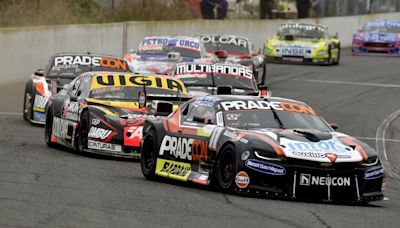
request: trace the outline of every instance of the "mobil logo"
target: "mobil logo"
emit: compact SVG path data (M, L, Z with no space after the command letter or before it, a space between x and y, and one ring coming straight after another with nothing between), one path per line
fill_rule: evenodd
M235 182L237 186L237 187L241 188L245 188L248 187L248 186L250 182L250 178L246 172L245 171L241 171L237 173L235 178Z
M295 152L306 152L304 151L311 152L328 152L343 153L350 152L347 150L350 150L341 143L339 141L332 139L328 140L325 140L317 142L312 142L292 141L291 140L287 143L287 147L290 151Z

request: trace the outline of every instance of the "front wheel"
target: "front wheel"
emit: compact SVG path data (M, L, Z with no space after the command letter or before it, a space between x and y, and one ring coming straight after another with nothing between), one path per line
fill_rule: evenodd
M338 51L337 58L334 64L334 65L338 65L340 61L340 56L341 52L340 45L338 47Z
M51 147L55 147L56 144L51 140L53 133L52 134L53 126L53 114L51 110L51 107L49 107L46 115L45 130L45 141L47 145L47 146Z
M222 150L220 158L217 163L216 172L216 178L218 185L218 186L221 190L226 192L231 191L234 189L235 177L236 170L235 151L235 147L232 145L228 145Z
M157 161L157 145L156 134L155 130L150 130L148 134L147 133L143 139L143 144L141 156L141 168L142 172L146 179L152 180L156 179L156 175L155 173Z

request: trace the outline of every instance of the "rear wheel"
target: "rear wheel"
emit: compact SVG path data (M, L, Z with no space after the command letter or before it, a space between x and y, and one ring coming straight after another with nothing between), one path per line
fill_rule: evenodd
M32 89L30 83L27 83L25 89L24 95L23 112L23 119L27 121L31 120L32 118L32 110L33 104Z
M220 158L217 164L216 177L217 183L218 181L218 186L221 190L226 191L230 191L234 189L236 166L235 158L234 153L235 155L235 149L233 145L227 145L222 151Z
M146 179L152 180L156 179L155 168L156 170L157 156L157 145L156 134L155 130L149 130L151 131L147 134L146 134L143 140L143 144L141 158L141 166L142 172Z
M84 152L87 148L88 150L88 142L89 124L89 113L88 111L84 111L82 114L79 124L77 132L78 132L77 137L76 135L77 141L77 148L79 152Z
M52 133L53 127L52 129L53 123L53 114L51 110L51 107L49 107L46 115L45 130L45 141L48 147L54 147L56 145L55 143L51 141Z

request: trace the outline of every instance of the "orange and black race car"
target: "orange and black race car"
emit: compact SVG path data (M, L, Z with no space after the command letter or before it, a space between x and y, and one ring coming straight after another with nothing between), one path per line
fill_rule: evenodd
M58 53L51 57L45 69L37 69L26 84L24 93L23 114L24 119L33 123L41 124L45 124L45 108L50 96L61 90L62 87L84 72L93 71L130 72L129 67L126 61L117 57L96 54L64 53Z
M56 94L51 97L46 108L45 138L47 145L51 147L56 144L60 144L78 151L130 158L140 156L140 146L142 135L142 125L145 118L156 118L169 113L182 102L189 99L184 84L177 79L167 76L161 76L153 75L147 76L129 73L107 72L87 72L76 78Z
M226 191L264 196L272 196L296 199L335 202L367 202L383 199L384 181L384 168L376 152L366 144L345 134L334 131L335 127L330 125L310 107L302 102L282 98L229 95L219 95L194 98L184 104L166 118L146 120L143 129L141 168L146 179L154 179L158 176L203 185L211 185Z

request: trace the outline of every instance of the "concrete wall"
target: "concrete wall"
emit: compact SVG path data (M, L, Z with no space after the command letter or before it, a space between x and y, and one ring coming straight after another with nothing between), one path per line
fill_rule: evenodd
M280 24L289 21L283 20L235 20L215 21L195 20L193 21L170 21L136 22L90 25L74 25L0 29L0 71L1 69L0 85L24 81L28 79L29 75L37 68L44 68L50 56L54 53L76 51L80 52L105 53L121 56L125 48L136 48L143 37L150 35L192 35L205 33L234 34L249 37L257 48L261 47L266 38L272 37ZM352 35L365 21L375 19L395 19L400 20L400 13L383 14L343 17L297 20L300 22L326 24L333 35L337 31L344 47L350 47ZM124 39L125 33L127 39Z

